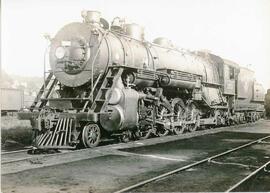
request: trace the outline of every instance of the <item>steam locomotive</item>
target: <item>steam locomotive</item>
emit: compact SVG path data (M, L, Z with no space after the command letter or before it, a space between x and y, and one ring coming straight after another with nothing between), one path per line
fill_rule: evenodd
M167 38L158 38L151 42L145 40L143 28L133 23L127 23L117 16L110 24L96 11L82 11L83 22L76 22L68 24L61 29L51 41L49 55L49 60L51 68L40 91L30 109L25 109L18 114L21 119L30 119L33 129L33 144L40 149L57 149L64 148L72 149L82 145L86 147L95 147L104 139L119 139L126 141L133 139L143 139L153 136L164 136L170 134L175 134L179 135L186 131L194 132L198 129L219 126L251 122L258 120L263 112L264 91L261 85L255 81L254 72L233 62L207 52L193 52L176 48Z

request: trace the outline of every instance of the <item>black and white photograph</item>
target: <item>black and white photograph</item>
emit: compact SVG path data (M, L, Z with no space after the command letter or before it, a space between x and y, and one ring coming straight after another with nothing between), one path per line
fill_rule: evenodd
M0 89L1 121L1 193L92 193L165 192L270 192L270 0L1 0L1 82Z

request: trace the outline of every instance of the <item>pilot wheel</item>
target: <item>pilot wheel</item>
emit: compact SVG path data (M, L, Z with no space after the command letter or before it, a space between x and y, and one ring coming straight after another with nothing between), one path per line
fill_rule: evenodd
M82 141L84 145L84 146L89 148L97 146L99 144L101 136L101 132L99 126L95 124L90 124L86 125L83 129L82 136Z

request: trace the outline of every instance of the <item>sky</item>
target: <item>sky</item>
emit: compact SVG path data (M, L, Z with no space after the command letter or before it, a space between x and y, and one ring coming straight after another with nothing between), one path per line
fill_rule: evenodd
M178 47L193 50L200 50L205 49L210 51L215 54L234 61L243 66L248 66L255 71L257 80L262 83L265 89L270 88L270 0L3 0L1 14L1 37L1 64L4 71L10 74L26 76L43 76L43 68L44 54L45 50L48 45L48 41L44 38L44 34L49 34L53 37L61 27L71 22L78 21L82 21L81 14L81 10L97 10L102 13L102 17L111 22L114 17L118 16L127 18L130 21L142 25L145 29L145 36L148 41L151 41L157 37L165 37L169 39Z

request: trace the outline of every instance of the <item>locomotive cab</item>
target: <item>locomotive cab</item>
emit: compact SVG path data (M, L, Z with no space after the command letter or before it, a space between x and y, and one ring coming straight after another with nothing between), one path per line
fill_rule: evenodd
M223 82L224 86L223 87L223 93L226 95L235 95L236 93L236 81L238 76L239 70L239 65L229 60L225 59L222 60L224 60L223 71L223 78L224 76Z

